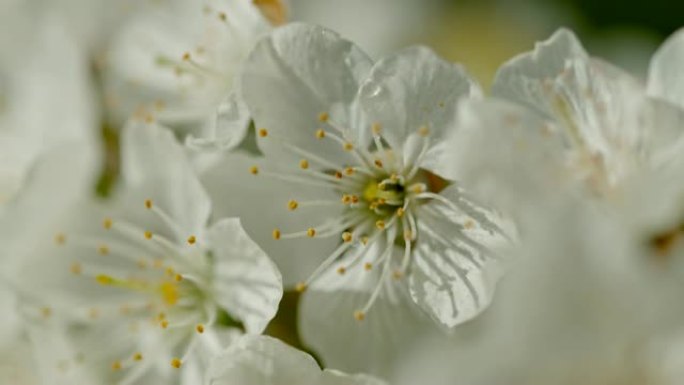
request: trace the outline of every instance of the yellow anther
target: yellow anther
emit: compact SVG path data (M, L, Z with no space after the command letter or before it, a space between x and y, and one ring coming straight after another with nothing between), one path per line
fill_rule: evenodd
M399 180L399 176L395 173L392 173L390 176L390 180L394 182L397 182Z
M152 239L153 235L154 234L150 231L145 231L144 233L144 237L149 240L150 239Z
M318 120L322 122L327 122L329 119L329 114L327 112L323 112L318 115Z
M120 361L114 361L111 366L111 367L113 371L117 371L122 369L122 365Z
M61 245L65 244L66 240L66 235L62 233L59 233L55 235L54 240L56 244Z
M375 224L378 229L383 230L385 227L385 222L382 220L377 220Z
M313 238L316 234L316 230L313 228L308 228L307 231L307 235L308 237L312 237Z
M344 242L351 242L353 238L353 236L351 232L345 232L342 234L342 238Z
M143 356L142 354L138 352L133 355L133 360L136 361L141 361L143 360Z
M81 264L76 262L77 263L73 263L70 268L71 273L75 275L80 275L82 272L82 266Z
M101 285L110 285L114 284L115 280L111 277L107 275L97 275L95 279L97 280L95 281Z
M426 126L421 126L418 130L418 134L423 137L427 137L429 135L430 131L428 127Z
M161 321L162 320L166 319L166 314L164 312L160 312L159 314L158 312L157 319Z
M424 185L420 184L416 184L412 189L413 192L416 193L421 193L425 191L425 189Z
M343 145L343 149L346 151L352 151L354 149L354 145L353 144L349 142L345 142Z
M346 268L344 266L340 266L339 268L338 266L337 273L340 275L344 275L346 272Z
M299 163L299 167L302 169L307 169L309 168L309 164L308 160L304 159L301 159Z
M300 282L296 284L295 289L296 291L300 293L304 292L307 288L307 286L304 282Z
M464 222L463 227L466 229L471 229L475 227L475 222L473 220L469 219Z
M201 334L204 333L205 329L204 325L202 324L198 324L196 327L196 329L197 333Z
M256 166L252 166L249 168L249 172L254 175L257 175L259 172L259 168Z
M354 318L358 321L363 321L365 318L365 313L362 311L355 311L354 314Z
M183 276L181 274L177 274L174 276L174 280L177 282L181 282L183 280Z
M356 195L352 195L351 198L352 203L354 204L359 202L359 197Z
M375 135L379 135L381 133L382 129L382 128L381 124L376 122L371 125L371 129L373 134Z
M169 323L167 320L164 320L160 321L160 324L161 328L166 329L168 327Z
M367 236L363 236L362 238L361 236L361 242L363 245L367 245L369 241L369 238Z
M379 159L375 159L374 162L375 165L379 168L383 168L383 162Z
M404 275L402 271L398 270L394 270L396 271L393 271L392 275L395 280L399 280L403 278Z
M189 61L191 58L191 54L189 52L185 52L182 56L182 59L185 61Z
M342 179L343 175L341 172L337 171L334 173L334 177L337 179Z
M292 211L297 209L298 207L298 202L295 200L290 200L288 203L288 209Z
M396 212L397 217L401 217L405 214L405 210L401 207L397 209Z
M355 170L353 167L346 167L344 170L345 175L350 176L354 174Z
M352 200L351 196L347 194L343 194L342 199L341 198L342 203L346 205L347 204L351 203L351 199Z
M178 369L182 366L182 362L181 360L177 358L173 358L171 361L171 366L177 369Z
M191 245L194 245L196 242L196 237L193 235L192 235L187 238L187 243Z
M108 255L109 253L109 247L105 245L100 245L98 248L98 253L102 255Z
M45 307L41 308L41 315L45 318L49 318L52 314L52 309L48 307Z
M146 201L145 199L145 206L147 209L151 209L153 205L153 201L151 199L147 199Z
M103 227L106 229L111 229L112 225L112 219L110 218L105 218L103 221Z
M364 268L367 272L368 271L372 270L373 266L372 264L367 262L367 263L364 264Z
M273 239L278 240L280 239L281 235L281 233L279 229L275 229L272 231L272 235Z
M258 133L259 137L267 137L268 135L268 130L264 128L262 128L258 130Z

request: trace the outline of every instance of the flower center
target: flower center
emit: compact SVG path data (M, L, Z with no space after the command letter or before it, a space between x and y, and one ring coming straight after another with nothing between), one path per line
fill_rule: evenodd
M340 196L339 200L324 199L307 201L290 200L286 206L292 211L309 207L329 205L343 206L342 214L306 229L289 233L282 232L279 228L274 229L272 235L276 240L306 237L341 237L340 244L319 266L307 280L298 284L297 289L302 292L325 271L335 264L345 262L336 269L339 274L344 274L361 266L360 271L372 271L376 265L381 271L376 286L366 305L355 313L355 317L361 320L377 299L384 281L391 276L398 280L405 275L410 263L413 247L418 235L417 218L419 208L434 199L444 199L437 194L448 182L418 167L429 148L429 129L425 126L418 128L411 141L413 148L391 149L381 135L382 129L378 123L371 125L372 147L367 149L351 140L349 131L334 122L327 113L320 113L319 121L331 129L319 129L314 133L317 140L334 140L349 157L349 163L339 164L323 154L314 153L292 143L285 138L274 135L264 128L256 131L261 140L273 140L285 150L302 157L298 167L289 172L274 171L256 166L250 167L250 173L269 177L303 186L326 187ZM404 248L403 257L394 258L394 250L396 246ZM378 246L373 253L368 252L374 244Z
M174 351L178 348L184 353L179 357L171 359L170 365L178 369L194 350L195 341L192 335L205 333L205 326L215 323L218 310L208 294L206 288L210 268L208 258L194 235L184 236L180 234L180 227L173 221L172 217L148 199L145 203L145 209L152 217L148 223L161 230L154 232L122 219L106 217L102 222L103 231L92 235L58 233L54 239L57 246L68 248L70 258L74 258L69 271L84 289L95 290L109 289L111 294L98 301L97 306L87 309L87 321L94 323L103 320L129 325L129 356L112 361L111 369L116 372L129 368L121 383L131 382L146 371L154 361L143 360L148 354L160 354L159 350L145 351L140 333L143 329L162 333ZM186 238L185 246L175 240ZM161 233L172 233L173 237L167 237Z

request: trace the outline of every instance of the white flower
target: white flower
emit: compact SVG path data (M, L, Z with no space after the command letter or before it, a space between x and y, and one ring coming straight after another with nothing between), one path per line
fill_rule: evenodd
M83 143L84 147L95 147L96 114L88 82L88 67L84 56L64 25L48 11L32 10L24 2L5 9L0 17L4 33L0 38L0 44L3 48L0 54L0 207L13 198L23 185L32 162L45 151L63 144L76 141Z
M239 86L235 79L241 68L244 59L258 37L272 29L269 21L261 12L259 7L249 0L215 0L211 1L187 1L165 4L134 15L122 28L106 55L105 73L106 97L117 122L125 121L132 113L142 117L154 116L160 121L181 132L212 138L223 147L230 147L238 144L245 134L249 118L240 97ZM191 144L202 145L207 141L192 139Z
M349 375L333 370L321 370L311 356L295 349L278 340L264 336L246 336L237 340L226 350L213 360L207 376L207 384L212 385L287 385L291 384L306 385L384 385L383 381L363 375Z
M88 370L95 379L123 384L144 383L200 383L207 360L222 348L236 321L249 333L260 333L275 313L282 293L281 275L265 254L243 231L237 218L220 219L207 226L211 204L171 132L156 125L133 122L123 132L123 184L111 203L80 203L61 208L66 211L59 221L52 221L50 243L39 242L33 246L32 255L27 257L21 277L31 277L19 283L29 303L42 303L56 313L64 314L74 320L69 336L79 350L78 364Z
M360 332L379 330L377 335L405 329L386 321L394 311L397 325L410 324L414 318L401 297L408 288L411 300L447 330L477 315L488 304L496 276L492 271L497 257L493 248L506 239L498 216L477 204L450 176L449 164L441 161L449 149L443 139L453 127L451 122L457 99L479 94L479 90L460 65L447 63L425 48L411 48L373 64L357 47L327 29L292 23L259 42L246 62L242 90L257 129L258 144L265 155L248 168L253 178L234 181L245 196L233 208L220 208L231 213L238 211L248 231L269 251L284 272L286 284L296 283L297 290L311 289L303 298L302 330L305 338L327 359L336 351L357 363L344 366L332 359L337 368L356 371L398 353L390 347L410 333L374 342L379 350L391 352L364 360L365 353L342 354L361 345L330 345L321 340L327 335L333 335L336 323L309 324L310 316L340 318L337 322L362 321L357 328L351 327L347 338L368 342ZM221 194L220 185L228 183L227 171L212 173L208 184L217 186L215 194ZM362 326L371 320L373 329ZM289 242L300 245L290 250ZM300 244L308 240L310 249Z
M491 94L509 101L492 99L482 102L465 102L460 109L459 125L462 129L456 137L453 163L460 170L456 173L466 181L478 184L508 209L521 211L538 204L539 192L553 191L549 196L568 190L606 199L619 195L624 181L638 174L670 165L684 146L680 128L684 119L684 112L670 104L647 97L644 88L639 82L615 67L590 57L570 31L561 29L546 41L538 44L532 52L522 54L502 66L498 73Z

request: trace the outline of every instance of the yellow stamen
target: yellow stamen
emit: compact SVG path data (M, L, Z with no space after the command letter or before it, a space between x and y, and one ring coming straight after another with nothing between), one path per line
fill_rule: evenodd
M279 229L274 229L272 232L272 236L275 240L279 240L281 236L281 233Z
M325 136L325 131L322 129L318 129L315 134L316 138L321 139L323 139Z
M104 256L109 254L109 250L108 246L104 245L100 245L98 248L99 255L100 254Z
M288 209L292 211L296 210L298 207L298 202L295 200L290 200L288 203Z
M301 159L299 163L299 167L302 169L308 169L309 165L309 164L308 160L305 159Z
M305 283L301 282L300 282L296 284L295 289L296 291L300 293L304 292L307 288L307 286Z
M345 232L342 234L342 238L344 242L351 242L353 238L352 233L350 232Z
M54 240L56 244L61 245L65 244L66 240L66 235L62 233L59 233L55 235Z
M337 269L337 273L340 275L344 275L346 272L346 268L342 266L341 266Z
M196 237L194 235L190 235L192 236L189 236L187 240L188 244L193 245L196 243Z
M153 235L153 233L149 231L145 231L144 233L144 237L149 240L152 239Z
M135 361L139 361L143 360L143 356L142 354L138 352L133 355L133 360Z
M111 366L111 367L113 371L117 371L122 369L122 365L120 361L114 361Z
M418 134L423 137L427 137L429 135L430 131L428 127L426 126L421 126L418 130Z
M354 145L352 143L346 142L345 144L344 142L343 149L346 151L352 151L354 149Z
M153 201L151 199L147 199L146 201L145 199L145 206L147 209L151 209L153 205Z
M182 366L182 362L181 360L177 358L173 358L171 361L171 366L177 369L178 369Z
M252 166L249 168L249 172L254 175L257 175L259 171L258 167L256 166Z
M327 122L329 119L329 114L326 112L321 112L318 117L319 121L323 122Z
M355 311L354 314L354 318L358 321L363 321L365 318L365 313L362 311Z
M376 227L381 230L383 230L385 227L385 222L383 220L380 220L376 221Z
M311 237L312 239L316 234L316 230L313 228L308 228L307 231L307 236Z
M258 130L258 133L259 137L267 137L268 135L268 130L264 128L262 128Z
M200 334L204 333L205 330L204 325L200 324L199 323L196 327L197 334L198 333Z
M106 229L111 229L112 225L112 219L110 218L105 218L103 221L103 227Z
M367 272L368 271L372 270L373 266L371 263L366 263L364 264L364 268Z

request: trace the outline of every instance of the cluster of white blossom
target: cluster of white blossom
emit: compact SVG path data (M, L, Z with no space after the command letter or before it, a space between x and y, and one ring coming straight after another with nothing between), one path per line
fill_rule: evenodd
M616 385L674 385L684 383L684 84L684 31L672 35L654 55L646 82L588 54L572 31L563 29L501 66L490 90L484 92L463 66L448 62L425 47L413 47L373 60L352 42L323 27L288 21L287 6L279 0L4 0L0 8L0 385L451 385ZM280 320L294 314L296 325L283 334Z

